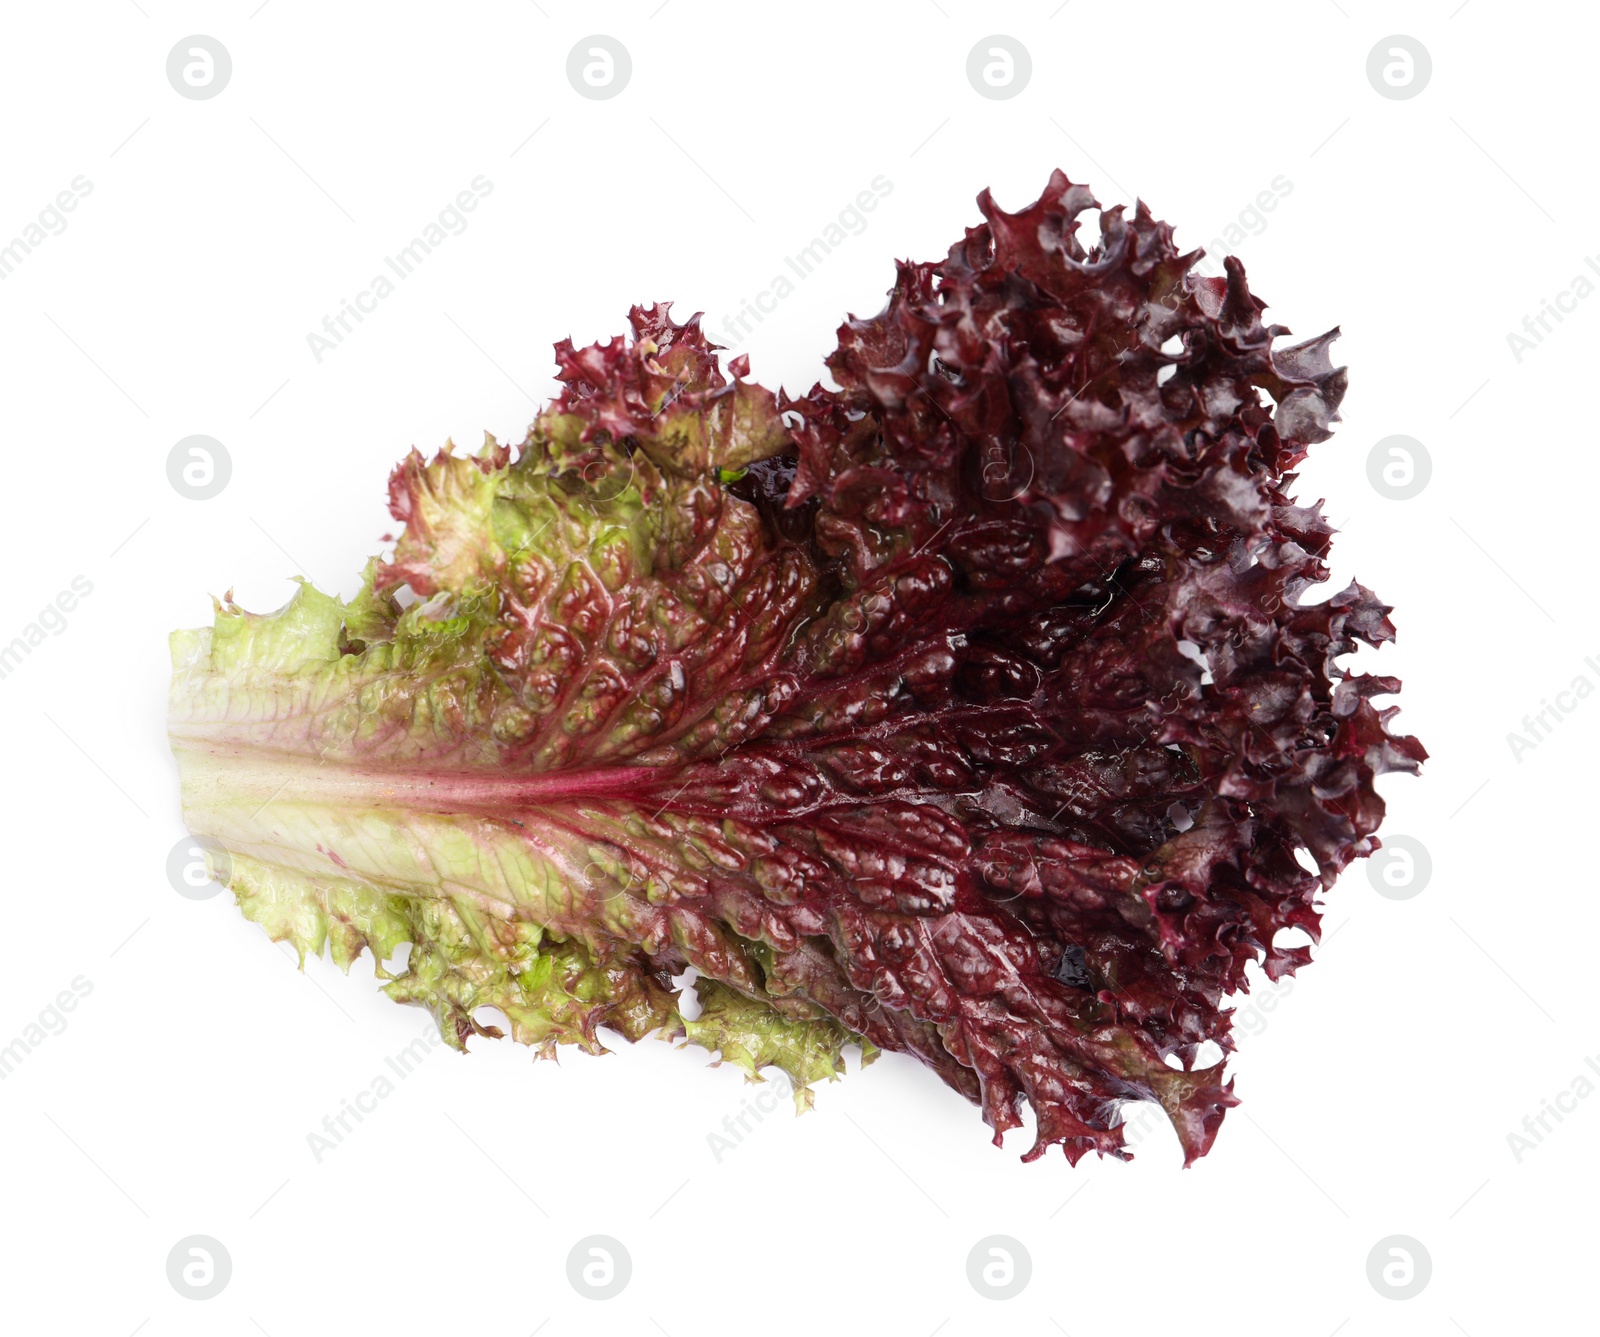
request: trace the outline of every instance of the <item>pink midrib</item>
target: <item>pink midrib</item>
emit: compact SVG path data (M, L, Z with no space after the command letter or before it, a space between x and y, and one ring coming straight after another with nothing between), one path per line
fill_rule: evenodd
M259 791L261 800L330 801L348 805L356 795L369 795L375 803L432 811L466 811L505 814L507 810L582 798L646 800L669 780L681 785L682 769L638 766L615 766L516 774L502 769L433 767L421 762L385 767L313 758L297 753L217 741L174 737L172 741L187 781L199 784L213 783L235 801L245 801Z

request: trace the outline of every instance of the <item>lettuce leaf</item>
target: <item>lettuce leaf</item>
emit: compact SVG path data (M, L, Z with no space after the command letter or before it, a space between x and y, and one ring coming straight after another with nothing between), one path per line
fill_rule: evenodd
M1281 350L1234 258L1221 279L1199 277L1147 209L1103 211L1093 251L1074 236L1092 195L1057 172L1039 202L1013 215L978 197L985 219L936 264L902 264L884 312L845 324L827 366L839 388L772 394L661 305L630 312L631 337L556 353L563 389L515 450L489 439L477 455L408 456L392 474L389 500L405 533L348 604L303 585L284 610L260 616L223 603L210 629L174 634L170 725L189 830L210 842L244 912L301 952L411 954L386 991L431 1008L451 1043L498 1032L476 1014L497 1007L522 1043L601 1050L598 1029L692 1039L747 1070L783 1069L807 1102L809 1083L840 1074L846 1045L910 1052L979 1106L998 1140L1031 1105L1042 1152L1123 1154L1119 1104L1160 1102L1191 1161L1208 1150L1233 1096L1221 1062L1197 1067L1203 1044L1232 1049L1225 996L1245 989L1252 960L1275 979L1310 959L1283 931L1318 932L1317 896L1378 843L1377 773L1417 769L1424 749L1391 731L1393 678L1345 674L1340 656L1393 638L1388 608L1358 584L1319 604L1299 597L1326 577L1331 527L1289 497L1295 463L1328 435L1346 384L1324 336ZM671 982L692 966L699 976L700 1016L684 1018Z

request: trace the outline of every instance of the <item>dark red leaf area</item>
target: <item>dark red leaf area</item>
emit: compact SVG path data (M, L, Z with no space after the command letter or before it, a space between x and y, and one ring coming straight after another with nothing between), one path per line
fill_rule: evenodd
M789 788L874 801L844 818L858 843L880 847L897 803L937 805L946 852L898 882L835 881L829 897L854 900L842 950L858 986L938 1021L951 1050L980 1071L989 1121L1004 1129L1020 1091L1040 1113L1040 1145L1110 1149L1103 1114L1142 1065L1151 1093L1173 1109L1189 1156L1208 1147L1228 1097L1217 1076L1150 1080L1162 1058L1191 1063L1202 1040L1231 1047L1222 996L1245 987L1245 963L1260 959L1273 979L1310 959L1308 950L1274 945L1281 929L1319 930L1315 897L1352 858L1370 853L1383 810L1374 775L1415 768L1426 754L1414 739L1392 736L1372 697L1398 690L1392 678L1341 677L1337 657L1393 638L1387 607L1357 584L1324 603L1298 607L1299 593L1324 579L1331 526L1287 497L1291 467L1328 434L1346 383L1327 355L1336 331L1280 352L1234 258L1223 281L1186 276L1191 265L1141 203L1132 221L1107 210L1093 255L1073 238L1090 193L1057 174L1039 203L1012 216L980 196L985 219L937 265L903 265L886 311L845 325L829 366L842 389L795 402L798 473L786 505L817 501L812 540L867 611L850 670L891 661L896 708L852 740L785 752ZM838 647L821 645L825 669L808 693L826 719L852 688L829 690ZM1295 850L1307 850L1320 872L1303 870Z
M1328 357L1337 330L1283 350L1233 257L1222 280L1199 277L1144 205L1100 213L1100 241L1087 252L1075 237L1091 193L1056 173L1038 203L1011 215L979 196L983 218L938 264L902 264L885 310L845 324L827 365L839 387L774 401L788 423L780 443L724 490L724 504L756 508L770 548L752 567L793 579L793 613L728 694L751 702L744 717L636 757L663 772L653 790L676 815L717 824L729 849L683 904L764 950L760 989L809 999L882 1046L914 1052L981 1105L998 1138L1031 1104L1039 1130L1033 1151L1122 1154L1117 1102L1153 1098L1171 1115L1189 1161L1208 1150L1233 1096L1220 1064L1194 1069L1203 1042L1232 1049L1224 996L1243 989L1252 960L1274 979L1309 961L1309 949L1278 944L1285 929L1318 938L1318 898L1353 858L1370 854L1384 809L1373 779L1426 758L1418 741L1389 732L1393 678L1344 675L1339 657L1394 638L1387 607L1357 583L1320 604L1298 600L1326 578L1331 526L1290 497L1294 467L1336 420L1346 376ZM715 373L703 335L654 308L633 317L644 360L622 343L560 356L569 390L558 404L618 440L648 438L666 386L705 408L759 389ZM685 956L712 950L680 932Z

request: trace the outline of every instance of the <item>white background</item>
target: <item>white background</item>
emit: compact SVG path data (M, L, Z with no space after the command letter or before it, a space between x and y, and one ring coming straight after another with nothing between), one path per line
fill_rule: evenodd
M645 0L326 5L99 0L2 9L0 243L19 233L80 174L93 190L0 284L5 557L0 643L18 634L78 575L94 589L0 686L8 800L0 1046L19 1035L80 975L93 991L0 1082L0 1328L29 1333L285 1335L440 1328L501 1333L940 1333L1491 1334L1594 1325L1592 1204L1600 1098L1585 1098L1518 1160L1507 1139L1600 1055L1592 945L1600 926L1591 835L1598 696L1518 760L1506 735L1600 656L1593 616L1594 357L1600 300L1584 302L1518 363L1505 337L1600 250L1589 146L1600 23L1575 6L1310 0L1119 5L908 0L792 5ZM974 1109L897 1055L820 1092L813 1114L769 1113L719 1162L707 1141L756 1089L702 1052L649 1041L609 1057L536 1064L509 1040L433 1056L320 1164L306 1137L431 1022L377 994L368 959L345 977L323 960L303 974L230 904L175 895L164 866L182 832L163 724L168 630L209 622L212 593L269 610L299 573L347 596L384 531L387 469L410 447L516 439L552 387L550 343L621 333L629 303L669 298L718 326L879 174L893 193L743 345L764 383L808 387L845 311L877 311L898 257L937 258L973 222L980 187L1012 209L1032 201L1056 165L1113 204L1141 194L1189 246L1217 237L1280 175L1293 189L1236 248L1273 316L1304 338L1338 322L1352 386L1335 439L1315 449L1299 489L1336 522L1335 583L1357 575L1395 605L1400 642L1359 661L1405 678L1401 724L1433 753L1422 778L1388 777L1389 824L1431 853L1432 880L1410 900L1382 898L1358 865L1327 897L1328 941L1272 1012L1248 1018L1233 1067L1240 1096L1210 1155L1188 1172L1164 1122L1145 1118L1134 1163L1018 1163L1031 1134L993 1149ZM306 338L480 173L494 189L455 235L320 364ZM614 35L632 54L632 82L613 100L582 99L564 75L568 50L590 33ZM589 1301L566 1282L568 1249L596 1232L625 1242L634 1277L617 1299ZM997 31L1028 47L1032 82L1010 101L980 98L964 74L969 49ZM172 444L200 432L225 443L234 474L215 500L186 500L166 480ZM226 45L234 73L214 100L185 100L166 80L168 50L195 32ZM168 1285L167 1252L191 1233L222 1240L234 1265L228 1288L202 1303ZM1425 44L1434 74L1419 97L1390 101L1367 82L1367 53L1394 32ZM998 1303L968 1285L967 1252L992 1233L1022 1242L1034 1272L1021 1296ZM1368 452L1396 432L1424 442L1434 474L1414 500L1390 501L1367 481ZM1398 1302L1368 1284L1367 1253L1393 1233L1423 1242L1434 1270L1421 1295Z

